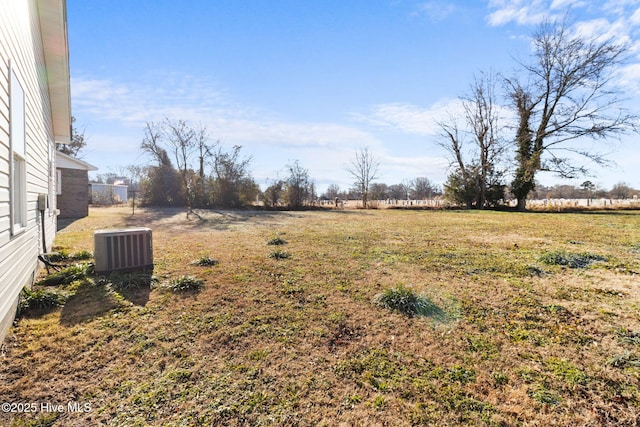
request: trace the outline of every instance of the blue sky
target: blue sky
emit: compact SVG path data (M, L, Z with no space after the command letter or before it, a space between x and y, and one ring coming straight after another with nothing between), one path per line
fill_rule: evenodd
M606 34L629 42L630 62L616 75L616 85L629 97L626 106L640 113L640 2L636 0L453 0L187 0L67 0L71 65L72 107L78 129L83 130L89 142L80 157L101 169L97 173L117 172L119 167L150 162L139 150L146 122L159 122L165 117L206 127L211 141L219 140L225 148L241 144L244 155L252 156L251 173L264 190L269 180L286 177L285 165L297 160L310 174L321 192L331 183L347 190L352 181L345 167L359 147L368 147L381 162L379 182L394 184L425 176L440 185L445 181L449 162L439 144L437 122L460 111L458 97L466 93L475 73L491 70L509 74L516 68L516 58L525 60L529 53L529 37L543 18L568 14L585 34ZM592 180L606 189L621 181L640 189L640 136L630 135L601 147L617 165L610 169L594 168ZM559 183L552 176L539 175L543 184ZM585 179L569 182L577 186Z

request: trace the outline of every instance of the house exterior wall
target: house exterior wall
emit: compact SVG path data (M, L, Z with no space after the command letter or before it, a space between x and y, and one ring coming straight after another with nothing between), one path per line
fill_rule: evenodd
M60 168L61 190L61 194L57 194L57 205L60 210L59 218L80 218L88 216L89 185L88 174L87 170Z
M13 321L21 289L32 284L39 267L37 256L42 250L44 237L48 248L53 243L56 227L55 204L55 140L49 87L42 33L39 7L43 0L0 0L0 343ZM24 196L26 200L24 226L17 231L12 226L12 161L11 134L12 130L11 117L11 74L17 78L24 93L24 151L25 181ZM49 205L44 212L45 237L42 234L42 219L38 206L38 194L48 194Z

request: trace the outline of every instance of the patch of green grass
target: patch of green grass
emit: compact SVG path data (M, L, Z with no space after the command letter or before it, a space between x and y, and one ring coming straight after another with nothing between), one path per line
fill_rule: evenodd
M545 361L545 366L551 370L554 376L568 384L569 386L586 385L589 381L589 376L579 369L572 363L564 359L556 358L550 358Z
M637 332L622 328L618 328L614 330L619 342L626 344L640 345L640 332Z
M201 266L213 266L218 265L219 261L208 256L205 256L191 262L192 265Z
M556 393L549 389L545 386L541 384L536 384L529 392L530 397L535 401L541 404L546 405L553 406L561 402L561 398Z
M634 353L630 351L625 351L620 354L613 356L606 361L607 365L615 368L636 367L636 368L640 367L640 358Z
M371 348L363 351L349 358L339 361L335 368L336 373L340 376L357 379L364 379L368 382L382 380L391 381L392 385L404 382L406 378L407 368L392 355L387 350Z
M279 250L275 250L277 251L274 251L269 254L269 258L275 259L278 260L287 259L291 257L291 256L288 252Z
M254 361L261 361L266 359L269 354L269 350L261 349L255 349L257 350L252 350L248 355L248 359Z
M40 415L33 419L16 419L13 424L10 425L13 427L52 427L56 425L57 421L63 414L59 412L49 412Z
M280 237L276 237L267 241L267 245L275 245L273 246L284 245L288 243L288 242Z
M448 376L451 381L455 381L464 384L475 382L476 378L476 372L472 369L468 369L462 366L457 365L449 369Z
M158 280L151 273L143 271L136 271L134 272L114 272L107 276L101 276L96 279L97 283L103 283L109 285L114 290L118 292L131 289L138 289L146 287L150 287Z
M410 317L415 316L426 316L439 315L443 314L442 310L437 307L430 299L423 295L418 294L412 289L399 283L396 287L387 289L381 293L375 296L373 301L375 305L391 310L393 310Z
M470 352L479 354L484 360L498 353L498 349L494 343L487 337L482 335L475 335L473 336L467 336L466 338L468 351Z
M47 289L32 289L24 288L22 291L18 308L18 314L22 316L27 315L44 312L48 311L61 306L66 302L67 298L68 297L56 291Z
M171 380L179 383L186 382L190 380L193 374L190 370L184 369L176 369L169 372L168 372L166 376Z
M93 254L89 251L85 250L82 250L71 255L70 258L76 260L88 260L93 258Z
M343 405L347 407L352 409L356 406L362 402L362 396L361 396L357 394L353 394L348 396L343 400Z
M287 296L294 296L302 294L304 291L305 287L301 284L296 281L291 279L286 279L282 284L282 293Z
M555 265L564 266L577 269L582 268L586 268L591 264L595 262L603 262L607 261L607 258L599 255L592 254L587 252L581 253L571 253L561 250L555 250L544 253L539 259L542 262L549 265Z
M370 405L377 410L380 411L384 410L386 403L385 397L381 395L377 395L373 400Z
M92 276L94 273L94 268L93 264L75 264L49 275L36 283L36 285L43 286L51 286L68 285L77 280Z
M491 376L496 386L501 386L505 385L509 383L509 376L506 374L502 372L493 372Z
M163 287L170 290L174 292L182 292L199 291L204 288L204 280L193 277L194 276L185 275L177 278L171 279L166 282Z

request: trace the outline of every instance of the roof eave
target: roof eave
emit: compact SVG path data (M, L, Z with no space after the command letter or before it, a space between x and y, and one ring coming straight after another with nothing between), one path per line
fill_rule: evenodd
M52 119L54 138L56 143L71 143L71 109L69 55L67 26L66 5L66 0L37 0L40 25L42 33L42 41Z

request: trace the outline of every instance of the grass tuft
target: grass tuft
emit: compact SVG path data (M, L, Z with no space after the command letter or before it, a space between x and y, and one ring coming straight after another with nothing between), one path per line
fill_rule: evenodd
M636 368L640 367L640 359L637 355L629 351L625 351L622 353L614 356L608 359L606 363L608 366L616 368L634 367Z
M287 244L287 241L279 237L278 237L270 239L267 243L267 245L271 245L276 246L283 245Z
M37 282L36 285L43 286L53 286L68 285L75 281L88 277L94 274L94 268L93 264L75 264L52 274Z
M396 287L390 288L375 296L373 301L375 305L391 310L400 312L400 313L410 317L419 315L424 316L429 316L441 310L432 302L426 296L418 294L412 289L399 283Z
M212 258L207 256L208 257L202 257L198 259L191 262L191 265L202 266L214 266L218 264L220 262L217 260Z
M275 259L278 260L291 258L289 257L291 256L288 252L284 251L277 250L269 254L269 258Z
M164 287L174 292L182 292L199 291L204 288L204 281L201 279L186 275L176 278L170 280L165 283Z
M32 290L25 288L22 291L18 308L18 315L22 316L37 313L46 312L63 305L66 300L66 296L49 289L38 289Z
M546 405L552 406L558 404L561 400L559 396L555 393L542 385L536 385L529 393L530 397L535 401L541 404Z
M107 277L99 277L96 281L102 283L108 283L113 290L117 291L121 291L133 289L148 288L158 279L148 272L144 271L135 271L133 272L113 272Z

